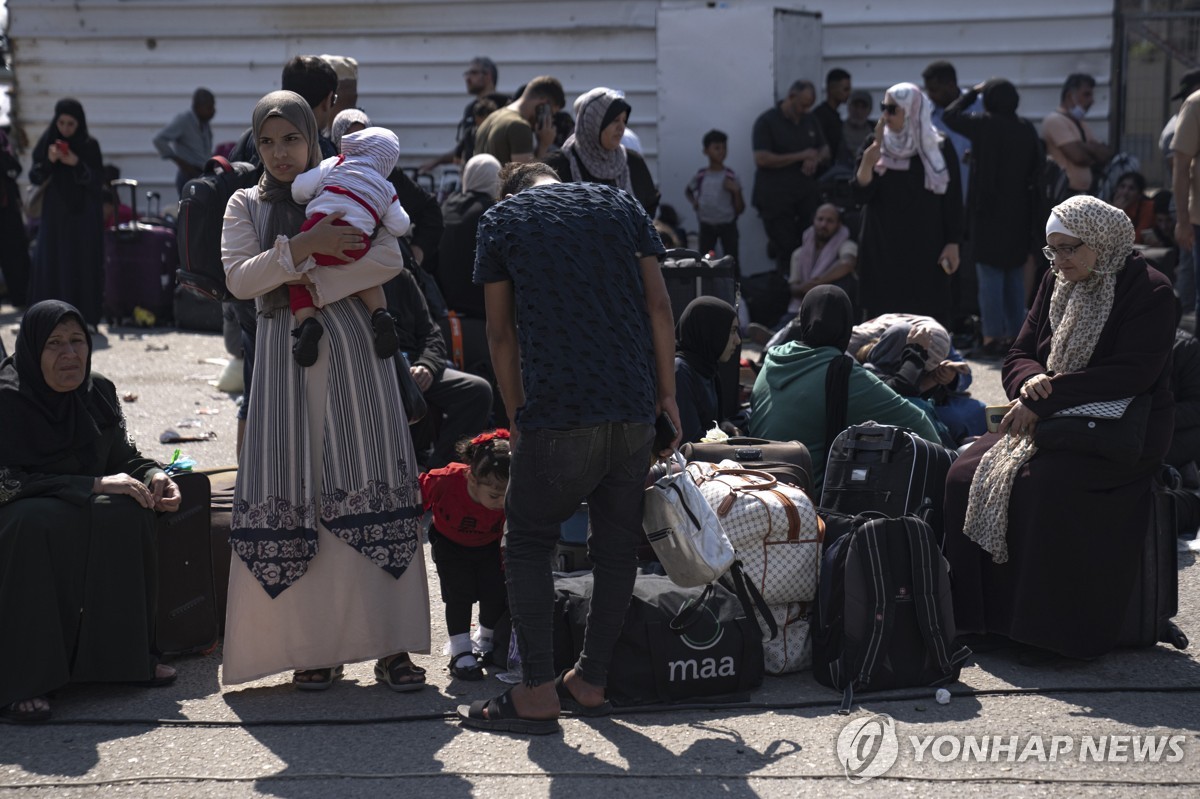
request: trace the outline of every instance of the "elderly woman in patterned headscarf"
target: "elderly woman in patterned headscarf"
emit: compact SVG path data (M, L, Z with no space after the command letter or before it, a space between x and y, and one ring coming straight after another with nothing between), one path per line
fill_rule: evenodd
M547 158L545 162L556 171L563 182L585 182L600 183L623 189L636 197L651 219L655 216L660 196L643 156L621 144L631 110L623 92L599 86L578 97L574 104L576 123L575 131L565 142L560 150Z
M963 207L957 156L951 145L931 123L931 103L913 83L898 83L888 90L881 105L882 115L876 127L875 140L865 149L851 184L855 199L865 206L858 263L860 304L868 319L891 311L931 316L948 325L950 308L950 274L958 269Z
M1090 196L1075 196L1054 208L1046 226L1046 255L1052 261L1024 325L1004 363L1002 379L1011 403L998 431L979 440L952 466L947 484L945 550L953 569L955 617L959 632L996 634L1034 648L1027 657L1037 663L1057 655L1078 658L1096 657L1121 643L1122 622L1140 566L1139 553L1150 522L1152 477L1168 449L1172 433L1174 404L1169 385L1169 364L1174 335L1174 300L1170 282L1132 250L1134 231L1124 212ZM1038 448L1034 438L1040 421L1073 406L1149 394L1152 408L1140 460L1128 465L1064 449Z
M230 291L240 299L255 299L258 315L250 413L245 430L231 526L232 548L222 680L233 685L290 669L297 690L326 690L343 674L343 663L375 659L374 678L396 691L418 690L424 683L423 671L412 664L406 652L428 650L430 637L427 583L419 536L420 497L416 462L392 362L374 357L368 311L350 295L402 273L404 260L395 237L381 231L367 254L352 264L315 267L314 254L343 256L362 242L357 230L332 225L334 214L301 233L306 211L292 199L291 186L296 176L320 163L316 120L309 105L296 93L281 91L264 95L253 111L253 133L265 170L257 187L235 191L227 207L222 237L222 256ZM302 369L291 357L287 285L300 283L310 290L325 330L314 365Z

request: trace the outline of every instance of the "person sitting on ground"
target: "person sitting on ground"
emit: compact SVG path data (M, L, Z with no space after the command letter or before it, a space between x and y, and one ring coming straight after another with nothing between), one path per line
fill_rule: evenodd
M1155 228L1155 215L1154 200L1145 196L1146 179L1140 172L1130 171L1121 175L1114 188L1110 204L1124 211L1134 225L1135 235L1135 244L1147 244L1145 234Z
M598 86L579 97L574 102L576 129L563 145L560 151L547 157L545 162L557 172L562 182L583 182L598 183L622 189L634 196L653 220L658 206L660 196L642 154L623 146L621 142L631 110L623 92Z
M954 463L947 476L944 551L952 569L954 618L959 633L996 635L1036 650L1021 656L1034 666L1062 657L1092 659L1121 644L1122 623L1142 568L1142 552L1152 511L1152 482L1170 445L1174 414L1169 365L1176 317L1171 283L1133 250L1134 229L1125 213L1092 196L1080 195L1055 206L1046 225L1046 254L1054 268L1042 281L1028 317L1002 368L1002 380L1011 404L997 431L981 437ZM1143 396L1151 400L1140 457L1131 464L1068 448L1039 446L1039 429L1056 413L1080 405Z
M400 152L398 138L391 130L375 127L341 136L341 155L324 160L316 167L298 175L291 185L292 198L298 202L307 202L306 219L299 231L308 231L326 217L333 217L332 225L354 227L362 236L362 246L345 254L353 261L369 252L371 236L380 228L399 238L409 230L410 221L387 177L394 168ZM310 367L317 359L319 341L325 331L317 319L313 296L307 285L289 285L289 306L298 324L291 334L297 339L292 354L301 366ZM397 351L398 341L394 324L386 309L386 301L382 287L376 286L356 294L370 312L376 356L389 359ZM313 258L318 266L348 263L338 258L317 253Z
M737 430L726 419L738 409L720 408L721 393L718 374L719 365L728 361L740 345L738 321L735 309L725 301L715 297L703 296L690 301L678 320L675 363L676 395L681 424L681 441L698 442L709 427L715 423L735 435Z
M46 695L72 682L108 682L165 685L175 681L176 670L158 663L154 648L157 585L156 512L175 512L181 499L178 487L155 462L142 456L129 438L114 384L92 370L92 340L80 311L65 302L48 300L30 307L22 320L13 355L0 362L0 414L5 426L0 441L0 635L7 655L0 660L0 720L19 723L41 722L51 717Z
M495 628L508 604L501 546L505 520L504 504L511 458L509 430L498 429L461 442L458 448L460 461L422 474L420 478L424 509L433 512L428 534L432 556L438 572L449 640L449 671L457 680L478 681L484 678L481 665L490 659ZM477 642L473 642L470 633L472 608L477 602L479 606Z
M799 440L807 446L812 457L814 490L819 491L823 480L827 450L833 438L847 426L870 420L905 427L929 441L940 444L939 434L926 415L845 354L852 334L853 316L849 297L838 286L824 285L814 289L804 297L798 318L799 340L769 348L753 388L749 432L752 436L780 441Z
M927 401L940 432L944 430L943 443L954 448L971 437L981 435L986 431L985 404L971 397L967 391L972 379L970 367L952 345L950 336L945 327L930 317L898 314L886 314L856 326L848 350L855 358L901 396Z
M824 204L817 208L811 225L802 235L801 246L792 252L789 281L792 297L784 323L792 320L798 314L803 297L816 286L828 284L840 287L851 300L852 306L856 308L857 282L855 273L859 245L852 240L850 230L842 223L840 210L832 204Z

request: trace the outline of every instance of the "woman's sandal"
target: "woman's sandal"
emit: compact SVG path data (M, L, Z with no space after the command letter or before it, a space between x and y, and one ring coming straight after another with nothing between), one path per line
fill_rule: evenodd
M500 696L485 700L478 700L468 705L458 705L457 713L463 726L486 731L509 732L532 735L544 735L559 732L561 727L557 718L549 719L527 719L518 716L511 698L511 688Z
M464 652L451 657L449 664L449 671L453 677L467 681L478 681L483 680L485 675L476 657L470 652ZM475 662L471 665L463 666L456 665L461 658L470 657Z
M559 674L554 683L556 692L558 696L561 708L575 716L592 718L610 715L613 711L613 707L610 701L606 699L598 706L585 706L576 699L565 684L565 677L569 669Z
M425 687L425 669L415 665L408 656L398 656L385 666L385 658L377 661L374 671L376 680L385 684L390 690L401 693L419 691Z
M32 699L20 700L0 708L0 723L21 724L34 724L48 721L51 717L51 711L43 696ZM39 700L47 704L46 708L38 708L33 705ZM31 710L21 710L19 706L26 703L30 704Z
M341 679L344 673L344 668L341 664L335 667L319 669L302 669L294 672L292 682L295 688L302 691L322 691L330 689L336 680Z

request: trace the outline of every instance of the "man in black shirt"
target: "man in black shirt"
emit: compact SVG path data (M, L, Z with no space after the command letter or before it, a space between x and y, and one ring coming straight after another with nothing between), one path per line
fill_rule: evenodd
M753 127L752 140L756 169L752 203L761 216L768 239L768 251L782 275L788 276L791 253L799 246L801 234L816 210L819 200L819 190L816 177L820 163L829 160L830 152L817 119L810 111L817 100L815 89L811 81L797 80L790 88L788 94L779 104L760 115Z
M458 162L465 164L474 154L474 141L476 125L476 103L482 100L488 100L497 108L502 107L509 102L508 96L497 92L498 68L490 58L483 56L476 56L469 64L463 75L467 90L472 96L472 100L467 103L457 128L455 148L421 164L419 168L419 172L430 172L439 165Z
M830 152L830 161L822 165L822 170L830 165L839 153L842 137L842 120L838 109L847 101L851 93L851 75L843 69L834 68L826 75L826 100L817 106L812 113L820 125Z

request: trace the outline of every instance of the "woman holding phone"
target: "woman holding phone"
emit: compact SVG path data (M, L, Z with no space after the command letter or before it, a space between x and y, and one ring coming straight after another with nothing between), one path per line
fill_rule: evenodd
M891 311L931 316L946 325L950 320L950 275L958 269L963 209L957 157L949 141L938 132L931 122L931 103L915 84L899 82L888 90L881 105L882 115L876 128L875 139L865 150L851 184L855 199L864 205L862 232L857 266L861 306L867 319Z
M44 186L41 220L38 232L36 257L30 280L28 300L30 304L51 298L68 302L79 310L89 328L94 331L101 318L104 272L103 211L102 207L103 161L99 144L89 136L84 108L77 100L66 98L56 104L53 118L34 148L30 180L34 186Z

